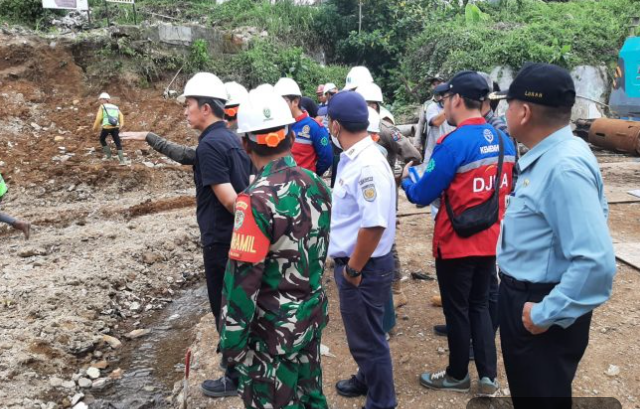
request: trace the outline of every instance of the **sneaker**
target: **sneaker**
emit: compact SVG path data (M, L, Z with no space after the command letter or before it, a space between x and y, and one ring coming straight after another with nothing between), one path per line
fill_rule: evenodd
M497 381L497 377L493 382L487 377L482 377L478 383L479 387L478 391L477 396L482 397L495 397L498 393L499 389L499 385Z
M470 390L470 378L468 373L463 380L458 380L448 375L444 369L442 371L434 373L426 372L420 376L420 384L427 388L437 390L450 390L450 391L466 393Z
M448 334L447 327L445 324L438 324L440 325L435 325L433 328L435 335L440 336L444 336L445 338Z
M202 393L206 396L215 398L220 397L237 396L237 388L233 381L229 378L225 376L215 380L205 380L201 385Z
M366 396L368 391L367 386L361 383L355 376L351 376L351 378L347 380L342 380L336 383L336 389L338 394L344 397L351 397Z

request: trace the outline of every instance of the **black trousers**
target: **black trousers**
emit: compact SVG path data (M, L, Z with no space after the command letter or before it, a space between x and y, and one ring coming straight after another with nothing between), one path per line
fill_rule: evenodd
M436 259L436 270L448 332L449 362L447 373L454 378L460 380L465 378L468 373L470 341L473 343L475 362L480 378L487 377L494 381L497 375L497 358L494 333L488 307L489 291L491 276L496 274L495 257L468 257L455 259Z
M535 407L548 409L571 408L572 384L578 365L586 349L589 339L589 331L592 313L586 314L576 320L573 325L565 329L556 325L551 326L545 333L533 335L525 329L522 320L522 312L525 302L539 303L552 289L556 284L534 284L515 281L503 276L500 286L499 303L501 342L505 368L511 393L515 408L524 408Z
M101 146L107 146L107 144L106 139L108 135L111 135L115 144L117 148L117 150L122 150L121 139L120 141L119 134L119 128L114 128L110 129L103 129L101 130L100 139Z
M222 291L225 271L228 260L229 245L218 244L207 246L203 246L203 252L204 264L207 286L208 294L211 310L215 318L217 331L220 331L220 321L221 309Z

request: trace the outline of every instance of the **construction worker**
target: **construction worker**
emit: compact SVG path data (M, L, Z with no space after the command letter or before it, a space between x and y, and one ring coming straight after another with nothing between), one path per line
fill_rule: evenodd
M424 153L427 147L427 140L431 125L427 119L427 112L432 104L439 104L441 109L441 96L443 95L434 92L437 86L444 82L440 77L436 76L429 80L432 96L432 98L425 102L421 107L419 114L419 120L414 132L414 146L422 153ZM434 141L429 151L429 157L435 143ZM424 160L428 162L428 158Z
M379 138L377 142L387 150L387 160L392 170L395 169L398 155L404 163L414 162L419 163L422 159L420 153L412 144L388 119L381 118ZM408 302L407 298L402 289L401 278L401 265L398 253L394 242L392 250L394 258L394 272L393 293L394 307L397 308L404 305ZM356 92L363 96L368 105L378 113L380 112L380 108L383 101L383 96L380 87L373 83L368 83L358 87Z
M316 119L322 122L324 117L326 116L327 108L327 98L324 92L324 84L319 84L315 93L319 103L318 107L318 111Z
M572 134L571 115L576 96L575 85L568 71L552 64L528 64L517 74L508 91L499 95L510 103L505 117L511 134L530 150L518 160L519 177L516 188L509 201L498 246L498 262L500 269L499 319L502 350L508 383L515 408L572 408L572 382L579 364L588 345L592 311L610 298L616 266L613 244L607 224L608 208L602 176L596 159L586 143Z
M224 273L226 268L234 221L234 207L237 195L247 187L253 170L251 162L235 134L228 129L224 120L225 106L228 96L225 86L219 78L210 73L197 73L187 83L183 94L179 99L185 102L185 116L190 127L201 132L198 145L195 149L170 143L154 134L142 132L131 132L124 135L125 139L138 140L145 140L155 149L184 164L193 164L196 188L197 218L200 229L206 280L210 306L216 321L216 328L220 330L220 314ZM211 397L235 396L238 382L238 374L232 368L228 368L224 376L216 380L205 380L200 387L205 395Z
M374 82L373 78L370 72L367 67L361 66L355 66L357 67L352 67L347 76L343 90L348 91L352 91L356 90L359 86L370 83ZM324 92L327 92L326 88Z
M100 142L104 155L103 160L109 160L112 156L111 150L106 141L106 136L111 135L114 142L117 148L117 154L119 159L120 165L126 165L119 135L120 128L124 127L124 117L119 108L115 105L110 103L111 98L109 94L102 92L99 97L100 104L93 127L94 132L101 129L100 138Z
M244 135L243 144L258 172L256 179L236 200L234 231L225 278L221 349L226 365L237 367L240 374L239 392L246 408L328 408L322 388L321 334L328 321L328 300L323 287L323 274L330 231L331 197L329 189L315 173L297 165L290 151L295 139L291 127L295 121L288 106L278 93L256 93L239 109L239 131Z
M0 212L0 222L7 224L13 228L22 231L26 239L28 240L30 236L30 232L31 226L28 222L15 219L7 214ZM8 191L8 188L1 174L0 175L0 204Z
M299 166L317 173L320 177L324 174L326 170L330 168L333 160L333 153L329 138L329 134L326 128L311 118L307 112L303 110L300 104L302 96L299 86L292 78L281 78L274 87L274 91L285 99L290 110L296 121L291 128L295 135L295 142L291 150L293 156Z
M323 110L323 114L321 120L322 123L325 128L328 128L328 121L327 112L328 104L330 100L338 91L337 86L333 83L326 83L323 88L325 100L325 109Z
M228 94L228 99L225 105L225 119L227 123L228 130L229 129L237 134L237 114L239 105L247 100L249 94L245 87L236 82L228 82L224 84Z
M336 384L337 393L346 397L367 396L365 409L391 409L397 406L389 346L383 327L384 306L389 300L393 278L394 260L391 250L395 238L396 224L396 184L391 168L367 132L369 115L366 103L360 94L353 92L340 92L329 101L328 112L332 137L335 144L343 149L338 167L336 184L332 194L331 232L329 254L335 261L334 278L339 291L340 308L350 352L359 367L357 374Z
M410 202L427 205L440 196L446 211L438 211L433 238L433 255L436 260L436 270L448 332L449 364L445 370L424 373L420 377L420 385L432 389L466 392L470 389L469 364L470 339L472 339L476 365L479 376L479 395L494 396L498 391L496 345L488 304L491 276L496 274L496 247L507 196L511 190L511 177L515 159L515 149L507 136L486 123L480 112L483 101L487 98L488 88L485 80L474 71L464 71L457 74L445 85L447 90L443 97L446 120L458 128L439 140L423 175L415 183L409 176L410 163L404 168L402 185Z

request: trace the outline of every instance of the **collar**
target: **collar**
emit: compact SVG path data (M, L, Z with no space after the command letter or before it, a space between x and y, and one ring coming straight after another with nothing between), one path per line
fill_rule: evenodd
M458 124L457 128L470 125L479 125L486 124L487 122L484 117L473 117L475 118L470 118Z
M548 151L554 147L559 143L570 138L573 138L573 134L570 126L566 126L549 135L540 142L519 159L517 165L520 171L521 172L532 165L538 159Z
M367 148L375 143L369 135L363 139L355 144L347 151L342 152L340 156L345 155L349 160L353 160L363 151Z
M310 116L308 114L307 110L302 112L304 113L294 119L296 120L294 121L298 122Z
M260 177L266 177L284 170L288 168L296 167L297 165L294 159L291 155L288 155L283 157L276 159L270 162L262 169L260 173Z
M199 141L201 140L207 135L213 131L217 129L225 129L227 125L226 126L226 121L222 120L215 122L203 130L199 137Z

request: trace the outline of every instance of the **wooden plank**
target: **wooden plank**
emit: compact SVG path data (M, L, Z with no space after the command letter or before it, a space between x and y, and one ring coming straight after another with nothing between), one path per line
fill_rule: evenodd
M620 260L626 263L639 270L640 270L640 242L617 242L614 239L614 246L616 257Z

